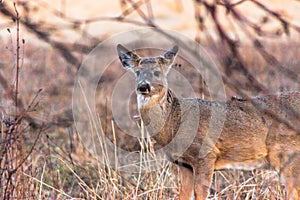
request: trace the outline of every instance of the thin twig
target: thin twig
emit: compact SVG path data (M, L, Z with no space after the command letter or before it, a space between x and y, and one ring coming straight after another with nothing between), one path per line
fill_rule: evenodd
M18 110L18 96L19 82L19 78L20 62L19 64L20 58L20 20L19 13L16 6L16 4L14 1L14 7L16 15L15 21L16 20L17 33L17 37L16 42L17 42L16 51L17 58L16 63L16 76L15 93L15 98L16 114Z

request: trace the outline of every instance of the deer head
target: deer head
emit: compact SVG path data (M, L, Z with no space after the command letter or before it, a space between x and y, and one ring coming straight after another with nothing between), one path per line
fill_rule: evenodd
M123 46L119 44L117 47L119 58L124 68L133 72L135 76L136 80L136 90L138 97L138 102L139 106L144 105L148 105L152 102L161 98L166 94L168 87L167 76L172 66L177 54L178 50L178 46L174 46L172 49L167 51L162 55L155 57L142 58L134 52L127 49Z

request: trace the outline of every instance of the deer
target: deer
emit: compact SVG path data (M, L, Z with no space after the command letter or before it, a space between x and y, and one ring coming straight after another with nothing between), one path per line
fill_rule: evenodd
M279 173L281 183L285 185L288 199L300 200L300 135L298 131L274 116L279 115L284 119L292 110L295 116L300 112L300 92L294 91L275 94L266 94L259 96L247 98L232 98L222 102L215 101L198 98L178 98L168 87L167 76L174 63L179 50L177 45L161 55L154 57L141 57L134 51L130 50L118 43L117 48L118 56L123 67L134 73L136 82L137 104L140 117L147 131L154 132L153 139L161 146L167 145L177 133L184 117L197 110L199 117L195 118L197 125L196 134L188 148L180 155L171 150L166 152L167 158L179 167L181 178L181 183L178 196L180 200L192 199L203 200L208 197L214 171L222 169L241 169L245 170L260 169L271 169ZM211 150L204 156L199 156L200 149L209 125L212 107L219 109L226 114L222 130ZM296 126L300 124L299 118L295 117L290 122ZM188 127L190 122L186 122Z

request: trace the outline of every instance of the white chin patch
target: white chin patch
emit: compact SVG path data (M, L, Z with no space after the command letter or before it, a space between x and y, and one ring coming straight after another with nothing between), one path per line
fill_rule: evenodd
M150 101L150 96L146 96L142 94L138 94L137 96L137 100L138 108L140 108L147 105Z
M146 106L152 102L152 101L158 97L158 95L147 96L147 95L138 94L137 96L137 100L138 108L140 109L142 107Z

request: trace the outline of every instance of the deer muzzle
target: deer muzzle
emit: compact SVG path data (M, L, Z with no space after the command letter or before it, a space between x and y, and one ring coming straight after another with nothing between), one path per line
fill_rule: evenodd
M143 82L137 85L137 89L138 93L143 94L149 94L151 89L151 88L150 84L146 83L147 82Z

